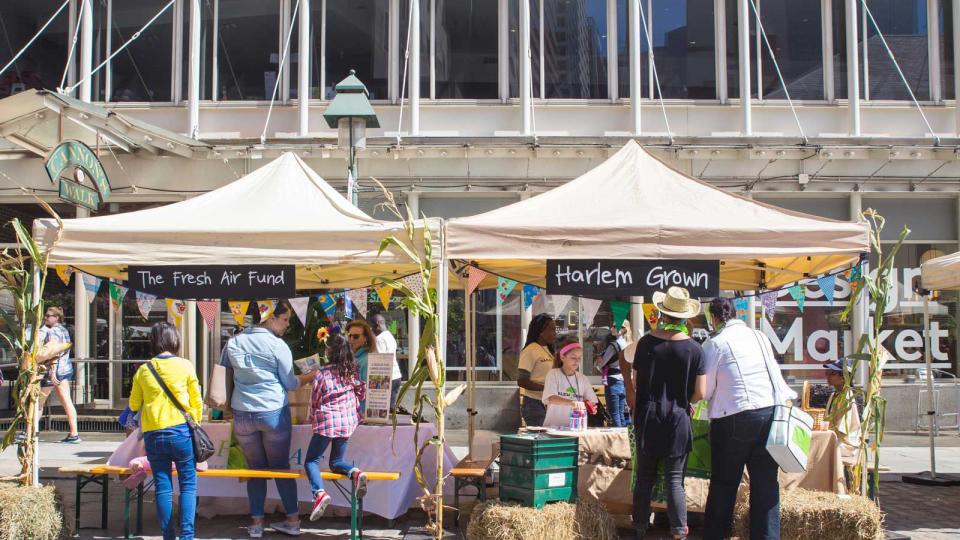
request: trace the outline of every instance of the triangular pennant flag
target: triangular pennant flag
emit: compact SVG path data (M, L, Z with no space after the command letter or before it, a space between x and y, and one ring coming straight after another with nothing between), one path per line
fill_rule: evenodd
M55 268L56 273L64 284L65 285L69 285L70 277L74 272L73 268L66 265L56 265Z
M110 281L109 286L109 292L111 300L111 307L115 310L119 310L124 298L129 290L128 288Z
M761 304L765 315L768 321L772 323L775 315L777 299L777 292L766 292L761 295Z
M417 296L423 297L425 293L422 276L418 273L417 273L402 277L401 282Z
M479 285L489 274L485 271L476 267L468 267L468 285L467 294L472 294Z
M829 306L833 306L834 302L836 276L832 274L830 275L824 276L817 279L817 282L821 290L824 294L828 302Z
M737 318L747 323L749 315L749 303L748 299L744 298L734 298L734 304L737 314Z
M524 309L528 309L533 304L534 300L540 293L540 288L534 285L524 284L522 289L523 301L523 305Z
M648 325L651 329L656 327L659 317L659 313L657 309L654 304L643 304L642 309L645 319Z
M101 287L102 280L101 278L84 273L82 273L82 278L87 298L87 303L92 303L95 299L96 295Z
M220 302L216 300L209 300L205 301L196 301L197 308L210 331L213 331L214 323L220 312Z
M498 304L502 305L511 292L517 284L517 281L502 277L498 277L497 298Z
M178 327L181 325L183 315L185 312L186 306L184 300L174 299L168 299L165 299L167 307L168 315L168 321Z
M585 329L593 325L593 321L602 303L602 300L596 299L582 298L581 301L582 314L581 323Z
M260 316L260 322L267 320L273 313L276 307L276 300L257 300L257 306Z
M143 319L147 320L154 304L157 300L157 296L138 291L137 291L135 293L137 305Z
M859 280L863 277L862 274L862 266L858 264L850 269L850 276L849 281L852 283Z
M801 312L803 312L804 308L805 295L804 286L800 285L795 285L788 288L789 295L796 301L798 307Z
M305 328L307 324L307 311L309 303L309 297L300 297L298 298L292 298L287 300Z
M333 321L335 315L336 307L336 300L334 295L327 294L325 295L319 295L318 299L324 312L329 320Z
M251 301L227 301L228 305L237 325L242 327L245 322L245 318Z
M611 312L613 316L615 328L619 329L628 316L631 308L631 303L622 301L611 301Z
M550 295L552 303L552 314L556 317L560 316L566 308L570 301L573 296L567 295Z
M357 310L361 317L366 317L367 311L368 290L365 287L360 289L354 289L346 291L346 296Z
M384 285L384 286L377 288L376 292L385 310L389 310L389 306L390 300L393 294L393 288L388 285Z

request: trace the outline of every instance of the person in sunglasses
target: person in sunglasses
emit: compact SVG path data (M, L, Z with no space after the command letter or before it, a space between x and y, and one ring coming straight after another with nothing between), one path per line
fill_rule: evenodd
M365 383L367 379L368 363L368 354L379 352L376 337L371 326L365 320L359 319L354 319L346 325L345 330L347 339L357 364L360 381ZM361 402L361 415L365 410L365 400Z

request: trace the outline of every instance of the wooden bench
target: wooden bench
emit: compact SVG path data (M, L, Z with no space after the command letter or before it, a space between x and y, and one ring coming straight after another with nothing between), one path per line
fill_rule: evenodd
M84 487L90 484L99 485L101 498L101 528L107 529L108 505L108 488L110 475L127 476L133 473L131 468L105 465L92 465L87 466L59 468L59 472L76 475L76 499L75 530L80 531L80 503ZM249 479L255 478L266 479L298 479L306 477L305 473L287 470L209 469L205 471L197 471L197 477ZM353 482L349 482L349 491L340 485L339 481L350 480L347 476L327 471L322 471L322 478L333 482L340 492L351 501L351 539L363 538L362 522L363 508L363 498L358 496L354 489ZM124 506L124 538L131 538L130 529L130 506L133 499L137 500L137 512L136 535L142 531L142 516L143 494L155 481L151 478L148 482L139 484L135 489L125 489ZM369 481L391 481L400 479L400 472L365 472Z
M456 510L455 524L459 524L460 505L459 502L461 490L466 487L474 487L477 491L477 498L481 501L486 501L486 491L485 478L488 471L495 458L483 460L474 460L468 455L462 460L451 470L450 474L454 479L454 506Z

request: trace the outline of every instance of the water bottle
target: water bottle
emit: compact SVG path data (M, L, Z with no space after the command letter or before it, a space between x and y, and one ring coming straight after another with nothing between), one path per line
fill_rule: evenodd
M577 431L579 426L578 415L578 411L571 407L569 419L569 426L568 426L571 431Z
M587 418L586 411L580 409L579 413L579 417L578 421L579 421L578 431L585 431L587 427Z

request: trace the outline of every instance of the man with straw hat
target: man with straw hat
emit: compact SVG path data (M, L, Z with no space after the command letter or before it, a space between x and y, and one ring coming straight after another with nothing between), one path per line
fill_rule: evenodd
M693 436L690 415L691 404L701 399L706 387L702 347L689 336L686 321L700 314L700 301L691 298L687 289L672 286L665 292L654 293L652 301L662 315L660 325L638 341L633 360L633 379L636 383L634 415L637 460L634 496L634 522L637 538L642 538L649 524L652 491L657 479L657 468L662 465L666 486L667 510L673 539L687 538L688 530L683 476L687 458L692 449Z

